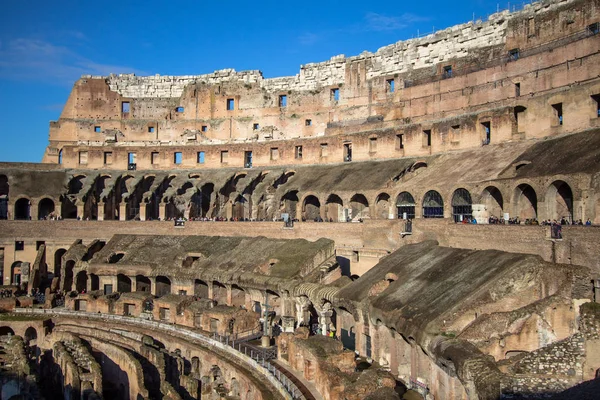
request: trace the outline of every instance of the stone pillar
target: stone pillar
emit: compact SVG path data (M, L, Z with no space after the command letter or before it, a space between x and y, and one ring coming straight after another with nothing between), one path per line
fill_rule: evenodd
M284 333L293 333L295 329L295 318L292 316L283 316L282 319L282 329Z
M137 290L137 281L135 276L131 277L129 277L131 281L131 292L136 292Z
M320 210L319 208L320 214L320 216L323 221L326 221L327 216L326 215L326 207L327 209L325 202L327 200L323 201L321 200L323 199L319 199L320 205Z
M7 216L8 220L13 220L15 219L14 212L14 203L9 202L7 206L7 211L8 215Z
M225 205L225 215L227 219L228 219L232 218L233 212L233 201L229 199Z
M207 281L208 289L208 298L212 300L214 300L214 286L212 281L208 282Z
M226 301L228 306L232 306L232 286L230 285L226 285Z
M166 203L162 202L160 202L159 205L159 218L162 222L163 221L165 220L166 212Z
M101 201L97 203L97 220L100 221L104 221L104 215L105 203Z
M38 204L40 204L36 201L32 201L31 200L29 209L30 207L29 213L32 221L33 219L34 221L39 219L39 211Z
M332 323L331 318L333 314L333 309L330 302L324 302L321 307L315 307L319 318L318 317L319 326L321 330L321 335L326 335L329 330Z
M156 295L156 278L154 277L149 277L150 281L150 292L152 295Z
M123 202L122 201L119 205L119 221L126 221L126 216L127 218L126 211L126 207L127 203Z
M79 200L77 200L76 204L77 212L77 216L80 220L84 220L84 208L85 204Z
M296 310L297 326L307 326L309 323L309 317L307 316L309 308L312 303L307 297L301 296L296 298Z
M145 221L146 219L146 211L147 203L146 203L142 201L140 204L139 213L140 221Z

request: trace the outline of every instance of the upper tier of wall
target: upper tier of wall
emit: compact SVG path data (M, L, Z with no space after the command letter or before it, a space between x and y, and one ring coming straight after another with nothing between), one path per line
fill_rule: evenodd
M299 91L314 90L318 88L345 83L345 66L353 63L369 61L366 73L367 79L399 73L405 73L415 69L425 68L447 60L464 57L479 49L504 44L507 39L507 27L510 20L534 17L536 14L544 13L573 2L576 0L549 0L526 5L523 10L513 13L506 11L492 14L486 22L479 21L453 26L421 38L402 41L380 48L374 53L366 51L357 56L347 58L343 55L335 56L328 61L303 65L296 76L264 79L262 73L258 70L237 72L232 69L223 69L210 74L177 76L157 76L140 77L130 74L111 75L107 78L110 89L127 98L172 98L181 96L185 87L190 84L202 82L209 84L218 84L226 82L260 83L261 88L271 91L290 90ZM83 79L100 78L84 74Z

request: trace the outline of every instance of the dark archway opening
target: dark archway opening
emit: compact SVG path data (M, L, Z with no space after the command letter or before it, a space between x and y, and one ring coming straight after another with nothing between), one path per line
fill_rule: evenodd
M16 220L29 220L31 216L30 211L30 203L29 199L23 198L16 200L14 212L14 216Z
M409 192L403 192L398 195L396 203L397 211L399 219L411 219L409 220L415 219L415 210L416 206L415 201L413 197Z
M442 197L437 191L431 190L426 193L423 200L423 218L444 218L444 205Z
M159 297L164 295L171 294L171 280L168 278L164 276L157 276L156 279L156 287L155 292L157 297L158 295Z
M470 193L464 188L458 188L454 193L452 198L452 202L453 214L454 222L461 222L465 219L471 220L472 216L472 201Z

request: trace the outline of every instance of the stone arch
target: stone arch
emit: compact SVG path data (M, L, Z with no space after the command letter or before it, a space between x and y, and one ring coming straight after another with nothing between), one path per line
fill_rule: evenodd
M472 199L470 193L467 189L463 188L459 188L454 191L451 203L452 207L452 211L454 222L462 222L464 218L468 219L472 218Z
M8 205L9 187L9 183L7 175L0 175L0 220L4 220L8 219Z
M243 220L250 217L250 213L249 202L247 198L241 194L238 194L235 198L232 209L232 217L238 220Z
M415 218L416 214L416 205L414 197L408 192L405 191L398 194L396 201L397 214L398 218L405 218L410 220Z
M126 293L131 292L132 286L132 282L130 277L129 277L124 274L117 274L117 291L121 293Z
M148 292L148 294L151 290L151 282L150 278L147 277L142 275L136 275L135 280L136 278L136 291L139 292Z
M497 187L493 186L487 186L483 191L481 195L481 202L485 207L486 212L488 218L492 216L499 218L503 218L504 208L504 202L503 197L501 191Z
M0 336L9 336L7 335L14 336L15 334L15 333L13 329L7 326L4 326L0 327Z
M297 219L297 205L299 201L298 194L298 190L292 190L283 195L281 199L282 207L282 211L289 214L292 219Z
M390 215L391 200L391 196L387 193L383 192L378 195L375 200L375 209L376 207L375 218L378 219L389 219Z
M46 197L41 200L38 204L38 219L47 219L50 215L54 213L55 209L55 204L53 200L49 198Z
M90 290L92 291L99 290L100 288L100 281L98 275L94 274L90 274Z
M514 188L513 200L513 204L516 216L523 220L528 219L533 219L537 218L537 194L531 185L523 183Z
M545 200L547 211L547 217L551 219L561 220L564 216L569 222L572 222L574 217L573 213L574 209L573 204L574 199L572 189L565 181L557 180L552 183L548 188L546 193Z
M109 264L115 264L122 260L125 255L124 253L112 253L108 258L108 260L107 260Z
M354 317L353 313L344 307L337 307L337 316L338 322L337 324L338 334L342 343L346 349L353 351L356 349L356 321Z
M78 293L81 293L87 290L88 276L86 271L81 271L77 273L76 278L76 286L75 288Z
M23 197L18 199L15 203L14 210L14 220L29 220L31 217L31 209L30 211L31 203L28 198Z
M442 197L438 191L431 190L424 194L422 205L422 214L423 218L444 218L444 202Z
M194 282L194 295L203 298L207 299L209 296L209 288L208 284L204 281L199 279L195 279Z
M235 307L241 307L245 306L245 301L246 295L245 290L241 287L235 284L234 283L231 287L231 298L232 302L231 305Z
M327 199L325 205L325 212L326 220L334 222L344 221L343 214L343 201L338 195L334 194L330 194Z
M54 277L57 277L61 275L62 262L62 258L67 251L67 250L63 248L60 248L55 252L54 257Z
M23 340L24 338L25 343L29 345L32 341L36 341L38 337L38 334L36 329L32 326L30 326L25 330Z
M227 290L225 285L217 281L213 281L213 300L215 300L219 305L228 303L227 302Z
M20 261L15 261L11 266L11 279L10 281L12 285L17 285L17 286L21 284L22 270L22 264L24 264Z
M320 220L320 210L321 204L318 198L314 195L307 195L304 199L302 203L302 215L304 220L309 221L313 221Z
M363 194L357 193L350 198L349 207L352 211L352 220L356 220L370 217L369 212L369 203L367 199Z
M156 296L160 296L159 297L164 295L171 294L171 281L168 277L164 276L157 276L156 278L155 291Z
M77 218L77 207L76 203L78 195L84 186L85 175L76 175L71 178L68 184L68 189L67 194L62 196L61 201L61 216L66 219L73 219Z

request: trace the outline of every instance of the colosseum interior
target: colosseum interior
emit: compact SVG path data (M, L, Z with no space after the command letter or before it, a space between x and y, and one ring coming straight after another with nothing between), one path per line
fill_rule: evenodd
M50 122L48 144L41 163L0 163L0 380L2 399L238 399L242 400L511 399L599 399L600 388L600 0L543 0L521 8L351 57L336 56L325 62L303 65L296 76L267 79L258 71L222 70L195 76L85 75L75 82L58 120Z

